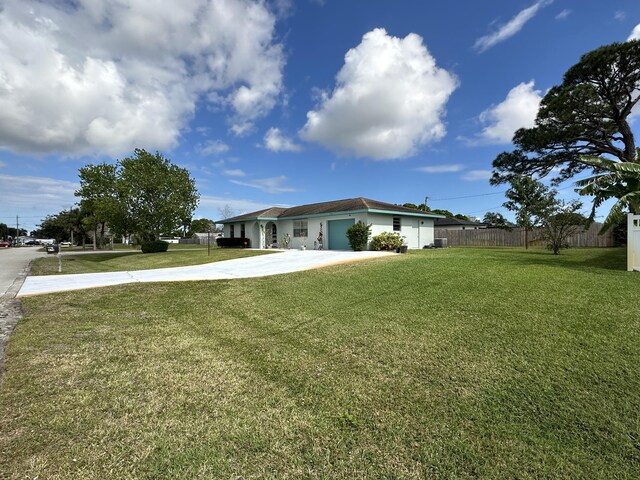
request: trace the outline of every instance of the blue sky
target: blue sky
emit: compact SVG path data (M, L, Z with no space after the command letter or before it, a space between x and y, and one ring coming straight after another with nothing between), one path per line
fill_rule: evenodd
M274 205L293 205L361 196L394 203L421 203L427 195L429 206L482 217L487 210L507 213L502 207L504 187L491 187L488 182L492 161L499 152L511 149L510 137L518 127L531 126L542 96L582 54L604 44L640 37L640 2L629 0L450 1L446 2L392 1L274 0L266 3L247 0L100 0L50 1L8 0L0 15L0 222L14 224L18 214L21 225L32 230L43 217L74 205L79 166L126 157L137 147L159 151L176 163L189 169L202 196L196 217L219 218L219 209L228 204L237 214ZM569 182L560 191L567 198L576 197ZM632 123L637 136L640 121Z

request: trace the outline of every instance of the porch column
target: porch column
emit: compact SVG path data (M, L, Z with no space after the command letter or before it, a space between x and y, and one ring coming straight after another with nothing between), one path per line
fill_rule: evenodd
M258 222L259 228L259 238L260 236L259 243L259 249L265 249L266 246L265 241L265 223L263 222Z

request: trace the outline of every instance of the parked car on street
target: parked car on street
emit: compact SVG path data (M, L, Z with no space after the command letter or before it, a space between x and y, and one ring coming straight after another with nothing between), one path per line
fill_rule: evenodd
M71 247L72 245L72 243L68 241L63 241L58 244L62 247Z
M8 241L0 241L0 248L7 248L12 246L12 243Z

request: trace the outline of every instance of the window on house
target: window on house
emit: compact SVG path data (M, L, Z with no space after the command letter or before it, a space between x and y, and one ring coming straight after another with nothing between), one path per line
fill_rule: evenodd
M393 217L393 231L401 231L401 218L399 217Z
M234 224L231 224L230 227L230 238L234 238L235 236L235 228Z
M293 220L293 237L296 238L304 237L308 237L308 220Z
M240 236L241 238L245 238L245 224L241 224L240 227Z

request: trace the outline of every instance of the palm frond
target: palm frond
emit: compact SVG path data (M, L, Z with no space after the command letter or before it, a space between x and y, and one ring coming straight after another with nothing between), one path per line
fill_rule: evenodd
M628 206L637 202L640 201L640 192L634 191L620 197L618 201L612 207L600 230L600 234L604 233L613 226L623 220L625 214L623 210Z

